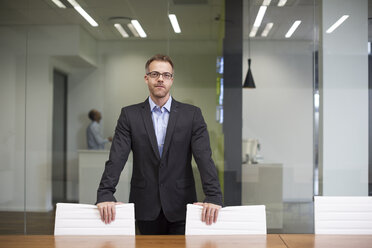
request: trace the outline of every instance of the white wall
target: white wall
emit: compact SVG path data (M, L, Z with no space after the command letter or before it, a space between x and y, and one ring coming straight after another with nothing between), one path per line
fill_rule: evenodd
M260 153L264 159L263 163L278 163L283 164L283 201L311 201L313 190L313 156L313 121L312 94L313 90L312 61L312 45L311 41L275 40L250 41L252 62L251 68L256 85L256 89L243 89L243 139L258 139L261 146ZM243 72L247 73L248 48L249 42L244 40Z
M368 36L368 0L362 0L350 1L346 0L322 0L322 56L323 60L322 95L321 107L323 112L323 118L321 123L323 130L323 168L323 195L368 195L368 56L367 46ZM324 32L338 19L345 14L351 15L340 27L330 34Z
M83 31L77 26L31 26L22 30L6 27L0 29L1 35L1 63L7 64L1 70L1 75L7 75L4 79L4 84L0 84L1 91L4 95L4 105L0 106L6 110L2 112L1 134L7 141L1 142L1 151L9 154L7 161L1 161L0 165L2 177L9 178L14 187L4 187L7 193L1 192L2 203L0 209L5 210L24 210L24 204L27 211L46 211L52 209L51 196L51 168L53 89L53 70L56 59L52 56L66 56L70 58L78 57L78 55L87 54L87 50L79 51ZM85 56L94 60L94 52Z
M24 164L25 108L25 102L26 54L26 30L18 27L2 27L0 30L0 109L1 116L0 121L0 209L8 209L15 206L20 209L24 206Z

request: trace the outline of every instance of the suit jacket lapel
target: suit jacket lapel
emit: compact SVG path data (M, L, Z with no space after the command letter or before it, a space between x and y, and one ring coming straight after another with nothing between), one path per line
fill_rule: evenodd
M166 154L166 153L169 148L170 143L174 130L176 122L178 117L179 111L178 106L178 102L173 99L172 100L171 109L169 118L167 128L162 155Z
M157 141L153 124L151 114L150 106L148 100L148 98L143 104L141 114L142 112L142 116L145 126L147 132L151 143L151 145L158 159L160 159L160 156L158 148Z

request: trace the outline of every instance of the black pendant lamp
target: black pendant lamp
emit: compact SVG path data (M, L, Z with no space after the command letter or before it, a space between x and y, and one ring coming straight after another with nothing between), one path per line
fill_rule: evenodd
M244 83L243 88L256 88L256 86L252 75L251 68L251 60L249 57L248 62L248 70Z
M251 46L249 37L248 36L248 57L249 55L248 62L248 70L243 86L243 88L256 88L256 86L252 75L251 68L251 62L250 55L251 57L250 44ZM248 21L249 19L249 23L248 27L250 28L251 11L250 10L250 1L248 0L249 12L248 10L249 16Z

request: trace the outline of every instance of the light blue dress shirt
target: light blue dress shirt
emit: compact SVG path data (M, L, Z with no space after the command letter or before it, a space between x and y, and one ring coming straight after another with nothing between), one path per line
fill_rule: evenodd
M162 156L162 154L166 132L169 118L172 99L171 95L168 100L164 105L163 107L160 107L156 105L150 97L149 98L150 109L152 114L152 119L156 136L160 156Z
M88 127L86 133L87 137L87 141L88 149L96 150L100 150L104 149L104 145L110 141L107 139L102 138L99 122L98 124L96 121L92 121Z

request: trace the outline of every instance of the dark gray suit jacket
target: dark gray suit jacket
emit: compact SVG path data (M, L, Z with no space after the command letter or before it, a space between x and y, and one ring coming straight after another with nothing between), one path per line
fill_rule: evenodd
M211 152L207 127L199 108L191 105L180 103L173 99L167 129L162 156L160 157L149 105L148 99L142 103L122 108L121 114L118 120L111 148L109 159L106 163L104 172L97 193L97 203L107 201L116 201L114 196L116 186L131 149L133 153L133 170L130 193L129 202L135 203L135 215L137 220L155 220L162 208L167 219L171 222L185 220L186 212L186 204L196 202L196 193L191 161L193 155L201 175L203 190L206 196L204 202L222 205L222 195L215 165L211 157Z

